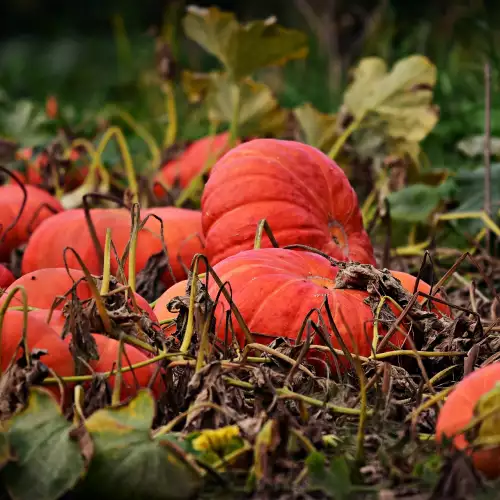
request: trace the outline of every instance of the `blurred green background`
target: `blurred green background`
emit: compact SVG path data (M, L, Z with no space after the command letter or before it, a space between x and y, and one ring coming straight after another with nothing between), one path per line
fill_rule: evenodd
M488 59L492 66L492 134L500 135L499 51L500 45L500 1L423 0L415 3L404 0L359 1L336 0L269 0L263 2L222 1L198 2L202 6L214 5L236 12L241 21L276 15L280 24L305 30L310 35L310 53L306 60L291 62L282 70L265 74L283 105L292 107L308 101L324 112L337 110L349 76L349 70L362 56L373 55L384 57L389 63L413 53L426 54L438 67L438 83L435 90L435 100L441 111L441 121L423 145L432 166L453 168L455 162L463 162L456 148L457 142L464 137L482 133L484 126L484 64ZM146 105L141 77L154 67L154 33L166 25L174 44L175 53L182 67L197 70L210 68L215 62L198 47L185 39L179 25L188 3L181 1L97 1L76 2L29 0L3 0L0 5L0 88L11 100L27 99L42 103L48 95L56 95L61 104L92 112L110 103L120 104L137 117L146 119L152 104ZM192 139L203 134L205 125L195 120L181 123L181 135Z

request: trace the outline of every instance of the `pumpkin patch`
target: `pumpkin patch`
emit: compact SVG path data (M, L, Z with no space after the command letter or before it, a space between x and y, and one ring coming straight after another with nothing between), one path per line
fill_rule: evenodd
M90 6L64 22L65 44L52 37L62 19L76 8L69 3L49 22L28 19L35 2L21 2L21 22L2 24L0 103L0 479L2 500L120 499L183 500L244 498L248 500L497 499L500 476L500 180L497 82L500 64L493 52L478 53L486 41L496 41L493 2L467 2L452 10L418 5L301 1L282 4L261 19L252 19L257 3L232 3L247 20L215 6L166 2L161 11L145 2L114 6L110 19L113 36L99 37L100 25ZM10 42L20 25L35 29L31 36ZM405 53L412 47L425 47L426 55ZM42 52L28 50L34 39Z

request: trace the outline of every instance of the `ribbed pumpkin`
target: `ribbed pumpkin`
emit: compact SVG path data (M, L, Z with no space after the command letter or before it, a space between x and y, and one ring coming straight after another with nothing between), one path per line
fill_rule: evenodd
M71 247L75 249L93 274L98 274L102 272L97 253L93 244L83 209L74 209L58 214L37 229L30 240L23 257L22 268L25 274L39 269L53 267L64 267L63 251L65 247ZM186 275L185 270L179 261L179 256L185 266L189 267L194 254L203 251L203 244L201 238L201 215L199 211L172 207L161 207L141 211L143 220L148 214L155 214L163 221L164 237L169 254L170 263L176 279L184 279ZM99 242L104 247L107 227L111 229L111 238L120 256L121 256L130 238L131 226L131 215L126 209L93 209L91 215ZM162 252L159 222L151 216L138 236L136 259L136 270L140 272L152 255ZM70 267L78 268L79 264L72 252L66 252L67 262ZM111 271L115 276L119 268L117 262L112 254L111 263ZM173 283L169 273L164 271L162 278L167 284ZM125 272L128 276L128 267L125 261Z
M364 228L356 194L341 168L320 151L303 143L273 139L256 139L241 144L224 155L214 166L202 197L202 223L206 241L206 253L212 265L240 251L252 249L258 222L266 218L280 246L303 244L316 248L340 260L349 260L375 264L372 245ZM271 246L268 239L264 236L261 247Z
M220 262L213 268L224 284L227 280L231 286L233 300L257 342L268 344L278 337L286 337L292 341L296 339L303 321L312 308L322 308L326 296L336 324L345 343L350 350L364 356L370 355L373 336L373 325L374 317L371 309L364 301L369 294L362 291L335 288L335 278L338 271L327 259L315 253L272 248L245 251ZM173 314L167 311L166 306L173 297L185 294L185 281L166 291L155 304L154 311L160 321L173 318ZM225 333L225 319L224 310L228 310L228 304L222 295L216 313L218 336L223 340ZM393 273L411 293L416 280L413 276L403 273ZM244 333L233 317L233 327L241 347L245 342ZM398 332L390 338L392 343L400 347L405 344L405 336ZM212 279L209 285L209 294L214 299L219 288ZM429 292L429 285L421 281L418 288L422 291ZM330 332L333 347L340 348L337 338ZM449 314L447 306L439 305L439 312ZM379 333L384 334L384 327L380 324ZM312 319L317 321L317 314L313 314ZM322 343L317 337L313 343Z

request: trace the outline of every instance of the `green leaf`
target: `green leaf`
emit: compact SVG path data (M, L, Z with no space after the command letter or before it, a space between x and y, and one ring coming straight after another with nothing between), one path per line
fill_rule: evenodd
M11 455L10 444L9 444L7 432L4 429L0 434L0 470L13 458Z
M262 83L258 83L248 77L239 83L241 93L238 125L239 135L245 137L257 135L277 135L284 130L286 118L286 111L280 108L278 102L273 95L269 87ZM232 85L227 75L216 72L205 74L199 74L183 72L183 86L192 103L204 98L209 117L213 121L221 123L230 123L233 115Z
M86 422L86 427L94 442L95 451L84 487L86 495L96 495L101 498L135 499L139 498L158 499L182 499L192 497L200 487L200 474L196 467L168 436L160 436L154 440L150 432L155 410L154 400L149 390L141 390L133 400L125 406L102 409L94 413Z
M58 404L50 392L41 388L31 388L27 406L10 420L7 436L10 446L16 459L5 466L1 473L10 495L18 500L26 499L55 500L74 487L85 472L85 466L79 443L70 436L71 424L63 416Z
M329 468L327 466L325 456L319 452L312 452L306 460L306 464L308 471L310 485L312 489L323 491L326 495L331 495L337 500L341 500L349 498L353 488L350 476L350 471L349 466L345 458L341 456L335 457L331 459Z
M424 461L420 462L416 464L413 470L413 476L420 478L423 483L431 487L435 485L439 479L439 475L441 471L443 463L443 459L440 455L436 454L431 454L430 456L426 456Z
M440 185L432 186L420 183L413 184L398 191L389 194L387 198L390 204L391 219L409 222L426 222L431 215L436 210L443 200L451 197L454 186L452 181L447 181Z
M288 60L306 57L308 51L306 35L300 31L286 29L276 24L275 17L244 24L240 24L233 13L222 11L215 7L205 8L190 6L184 19L183 24L186 35L219 59L224 66L232 81L237 81L252 74L257 70L265 67L285 64Z
M436 81L436 68L426 57L414 55L398 61L389 73L384 59L373 57L363 59L354 70L354 80L344 94L344 103L355 118L366 117L365 125L374 128L383 128L388 136L395 138L401 138L409 142L418 142L425 138L438 122L438 114L432 103L433 91Z
M473 170L460 169L454 177L454 181L457 187L456 199L461 203L458 207L450 213L455 213L484 210L484 185L485 171L484 167L480 167ZM495 163L491 165L491 196L494 211L498 213L498 204L500 201L500 163ZM475 220L462 220L451 222L470 234L475 235L485 226L481 221ZM498 220L498 216L493 218Z
M473 158L478 157L482 157L484 154L484 135L477 135L463 138L457 145L457 149L464 154L469 157ZM492 157L500 157L500 137L492 137L490 141L490 152Z
M53 135L43 129L51 122L42 110L36 108L32 102L27 100L21 100L16 102L13 108L5 112L0 116L1 126L7 136L12 139L20 141L24 147L34 146L48 142Z
M294 109L294 114L304 135L304 139L306 143L325 152L329 151L335 142L337 135L337 116L335 115L322 113L316 109L309 103L306 103L301 106Z

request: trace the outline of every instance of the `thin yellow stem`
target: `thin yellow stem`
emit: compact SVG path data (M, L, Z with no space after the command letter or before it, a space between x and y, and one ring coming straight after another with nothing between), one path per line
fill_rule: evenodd
M102 283L100 293L101 295L105 295L109 292L109 288L111 275L111 228L107 228L106 233L104 251L104 261Z
M166 129L163 145L165 149L175 144L176 139L177 135L177 114L174 89L172 83L169 81L164 83L163 88L165 93L167 114L168 116L168 125Z

